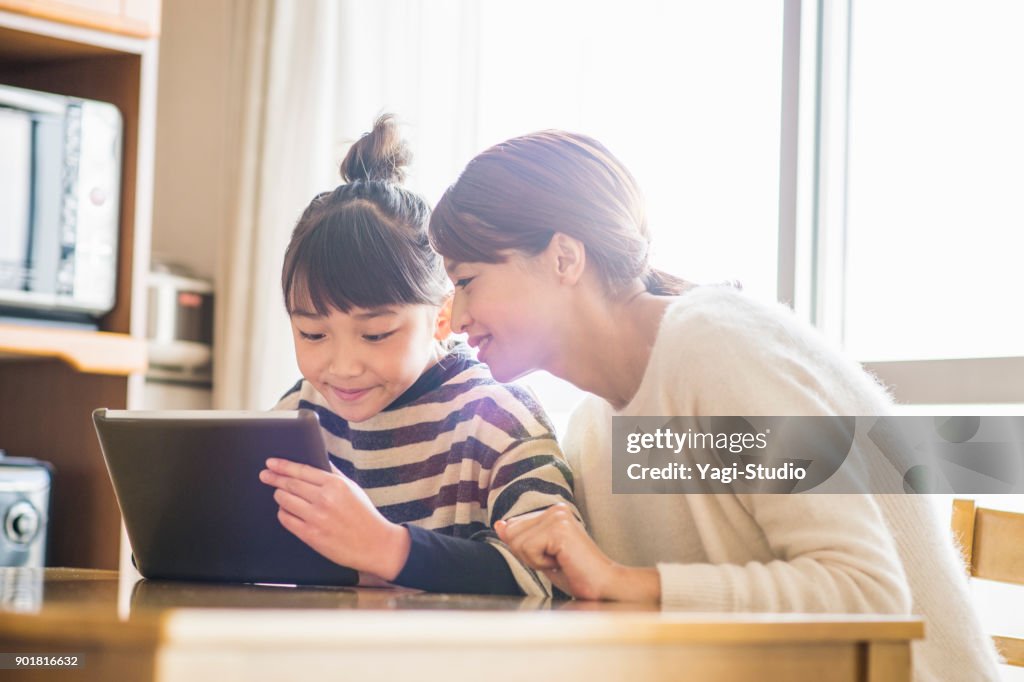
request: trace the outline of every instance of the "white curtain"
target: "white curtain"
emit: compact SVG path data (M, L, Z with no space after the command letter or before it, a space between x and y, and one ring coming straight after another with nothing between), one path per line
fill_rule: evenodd
M696 280L741 279L747 291L774 300L778 178L779 93L781 89L781 3L739 0L735 4L641 0L630 3L595 0L235 0L234 70L236 87L235 210L224 241L216 343L215 406L222 408L266 409L298 378L278 281L283 253L295 221L311 197L338 184L337 162L380 112L397 113L415 156L407 185L434 203L473 155L499 140L541 128L560 127L587 133L605 142L633 171L647 195L657 265ZM528 378L557 423L561 423L580 394L542 375Z
M408 185L434 201L475 151L476 42L477 3L471 0L440 0L427 5L417 0L389 0L381 2L324 0L233 0L233 23L230 103L235 107L229 164L232 209L222 242L221 283L217 302L214 406L221 409L267 409L299 378L287 316L282 305L279 276L284 252L298 215L314 195L339 183L338 164L352 141L368 130L377 114L388 110L409 124L406 135L417 156Z
M265 410L298 378L288 321L281 298L279 279L283 254L297 216L330 174L334 160L331 146L336 80L335 31L337 4L331 0L236 0L233 5L232 65L230 102L236 108L231 117L234 127L229 156L231 187L229 224L225 226L222 247L222 282L217 301L214 407Z

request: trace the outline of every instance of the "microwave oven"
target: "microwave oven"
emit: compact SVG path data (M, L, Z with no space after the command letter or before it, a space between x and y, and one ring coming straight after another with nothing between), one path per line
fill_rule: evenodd
M113 308L115 301L119 223L123 123L119 110L112 104L0 85L0 284L0 315L61 319L90 323Z

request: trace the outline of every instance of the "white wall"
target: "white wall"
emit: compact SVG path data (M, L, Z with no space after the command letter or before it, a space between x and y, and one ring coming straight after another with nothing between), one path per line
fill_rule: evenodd
M222 235L227 216L227 105L231 0L171 0L163 3L158 70L158 81L152 250L153 260L174 263L188 268L198 276L216 282ZM145 407L149 409L210 408L211 394L209 388L195 387L186 388L146 382Z
M227 92L229 66L230 0L172 0L163 3L162 26L160 39L154 204L152 247L154 256L190 267L198 276L216 279L220 237L227 218L226 166Z

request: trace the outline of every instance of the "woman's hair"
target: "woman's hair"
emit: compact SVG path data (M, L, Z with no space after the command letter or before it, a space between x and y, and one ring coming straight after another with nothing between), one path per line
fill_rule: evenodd
M394 304L443 304L450 288L441 257L431 249L426 229L431 210L425 200L401 186L411 154L392 115L386 113L376 120L372 131L363 135L351 148L339 167L344 184L314 198L298 220L284 256L282 286L286 308L291 313L298 310L326 315L331 307L347 312L353 308L371 308Z
M613 296L639 277L649 292L660 294L678 294L687 284L680 278L652 269L648 262L649 234L643 197L633 176L601 143L585 135L553 130L530 133L495 145L473 158L453 185L448 188L435 209L429 227L431 243L437 251L455 262L503 263L510 249L534 256L545 249L556 232L566 234L584 243L588 261L594 266L607 291Z

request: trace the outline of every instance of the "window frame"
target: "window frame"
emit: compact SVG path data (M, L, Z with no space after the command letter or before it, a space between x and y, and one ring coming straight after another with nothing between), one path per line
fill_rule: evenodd
M848 120L853 0L784 0L784 20L779 213L778 298L840 345L844 338L846 267ZM1024 403L1024 356L935 359L908 359L879 362L858 358L865 368L891 389L896 402L910 404L979 404Z

